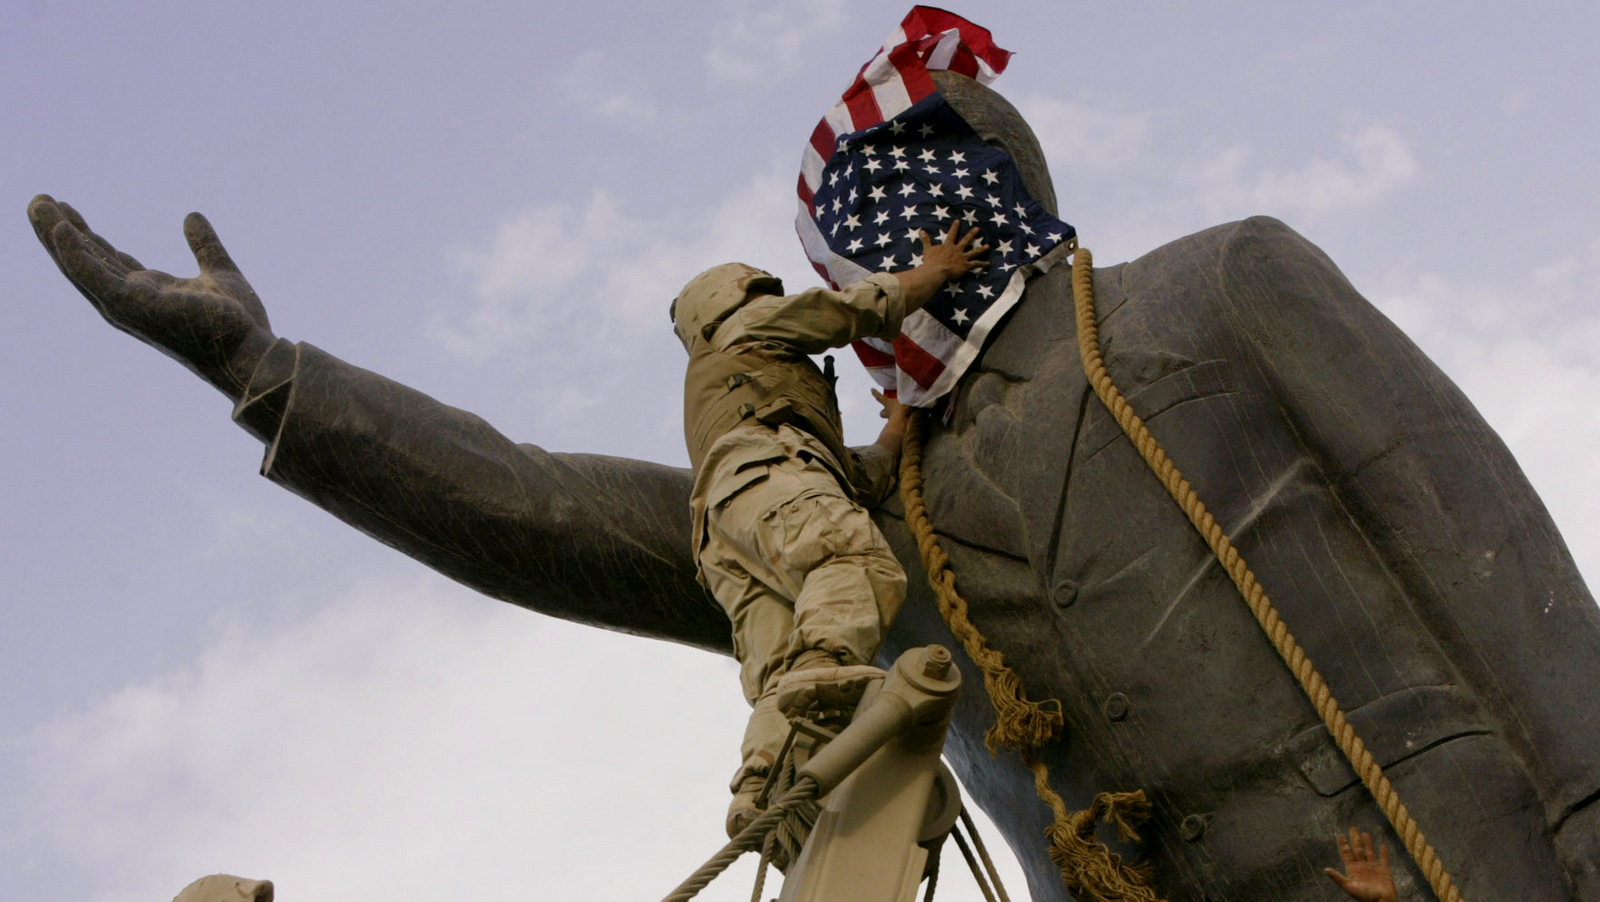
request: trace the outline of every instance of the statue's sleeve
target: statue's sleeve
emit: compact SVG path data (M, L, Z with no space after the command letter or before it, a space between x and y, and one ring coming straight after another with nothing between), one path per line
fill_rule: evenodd
M454 579L490 596L566 620L730 652L727 617L697 582L690 554L690 471L641 461L595 455L549 453L535 446L510 441L478 417L338 359L310 345L279 341L267 352L234 412L236 420L268 445L261 473L358 529Z
M1384 558L1419 617L1438 636L1457 671L1477 690L1547 791L1555 812L1566 812L1593 791L1599 771L1600 707L1592 688L1600 684L1600 614L1552 520L1504 444L1455 385L1405 335L1360 296L1323 252L1277 221L1259 218L1236 224L1208 278L1220 281L1226 310L1301 440L1375 550Z

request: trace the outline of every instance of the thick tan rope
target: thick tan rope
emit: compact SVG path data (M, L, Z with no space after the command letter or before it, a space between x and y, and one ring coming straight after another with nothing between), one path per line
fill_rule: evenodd
M1148 816L1149 807L1143 792L1098 794L1088 811L1072 813L1050 785L1047 767L1032 752L1058 734L1063 722L1059 700L1032 701L1027 698L1019 678L970 620L968 604L956 589L954 574L929 521L922 495L921 457L925 413L913 415L904 438L900 472L901 493L906 521L915 536L942 617L971 660L983 671L985 687L996 712L996 722L984 739L992 754L1001 746L1018 752L1034 774L1036 791L1053 812L1055 821L1044 831L1050 844L1049 852L1068 888L1102 902L1159 902L1144 871L1125 864L1095 837L1095 821L1102 816L1116 824L1125 839L1138 840L1132 826Z
M788 815L790 810L816 798L819 788L816 778L803 774L782 797L776 800L755 821L748 825L716 854L665 898L662 902L688 902L745 852L763 848L769 836Z
M984 676L985 688L997 712L996 722L985 735L985 743L992 754L1002 747L1021 752L1045 744L1060 730L1063 720L1060 702L1051 698L1039 703L1028 699L1017 674L1004 663L1003 654L989 647L981 633L970 621L968 604L955 588L955 576L928 519L921 491L921 461L924 414L918 413L911 419L904 439L900 470L900 485L906 520L917 539L920 552L943 619Z
M1255 618L1303 689L1353 768L1375 798L1441 902L1460 902L1461 897L1448 873L1379 766L1347 720L1324 681L1280 617L1254 575L1225 534L1137 415L1133 412L1111 380L1100 351L1093 293L1091 252L1080 246L1075 252L1072 277L1081 357L1086 375L1103 403L1210 547L1232 579Z

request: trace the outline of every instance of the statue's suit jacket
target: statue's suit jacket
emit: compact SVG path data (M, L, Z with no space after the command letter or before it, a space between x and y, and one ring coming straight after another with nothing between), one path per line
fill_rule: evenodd
M1469 898L1600 899L1600 616L1551 520L1504 446L1450 381L1354 290L1322 252L1274 219L1254 219L1205 231L1094 275L1103 346L1109 372L1249 563ZM1094 791L1145 789L1155 806L1145 843L1165 898L1306 900L1338 897L1320 869L1337 861L1331 837L1350 823L1377 830L1383 820L1220 566L1087 385L1080 364L1069 277L1065 267L1035 279L1007 325L969 373L925 450L925 496L978 626L1019 672L1030 696L1061 699L1067 727L1042 756L1067 800L1085 805ZM689 471L616 458L554 454L509 441L478 419L309 347L283 342L269 353L236 416L269 444L264 473L368 533L489 595L570 619L727 651L727 621L694 580L688 545ZM965 657L967 683L948 752L967 786L1001 826L1028 872L1034 899L1066 899L1041 838L1049 816L1014 754L991 759L980 738L994 716ZM917 579L884 653L931 641L951 644L924 582ZM916 548L892 501L877 516L909 572L918 572ZM1421 879L1407 863L1398 868L1404 898Z

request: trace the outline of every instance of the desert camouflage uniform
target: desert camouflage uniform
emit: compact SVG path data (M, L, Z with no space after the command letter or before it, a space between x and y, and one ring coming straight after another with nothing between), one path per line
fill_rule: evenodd
M851 449L842 448L832 387L823 383L826 405L834 424L816 429L807 421L764 416L762 412L785 407L782 397L769 396L719 436L695 428L711 418L694 399L722 391L719 379L714 387L696 355L721 355L727 373L730 354L756 372L777 358L807 369L806 380L823 378L804 356L870 336L891 339L899 333L905 300L898 279L882 273L838 291L814 289L793 296L756 296L695 337L684 337L692 356L686 393L686 430L697 472L691 500L699 576L729 614L744 694L754 708L745 736L735 787L748 775L766 773L788 732L788 723L775 706L775 684L801 652L816 647L833 653L843 665L870 663L905 594L905 574L862 504L875 505L893 488L896 461L891 453L877 445Z

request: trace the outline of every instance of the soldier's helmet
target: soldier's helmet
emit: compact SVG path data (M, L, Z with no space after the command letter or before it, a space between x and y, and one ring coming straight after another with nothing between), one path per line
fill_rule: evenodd
M670 311L676 333L687 350L691 348L696 337L705 338L732 313L756 295L783 294L782 281L766 272L742 263L728 263L710 269L698 275L688 282L673 302Z

